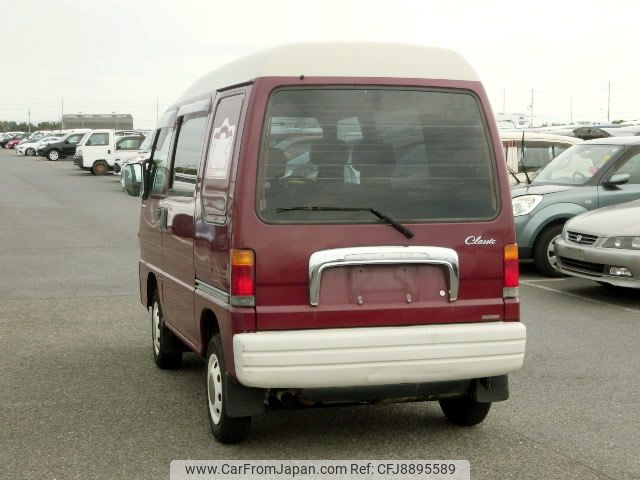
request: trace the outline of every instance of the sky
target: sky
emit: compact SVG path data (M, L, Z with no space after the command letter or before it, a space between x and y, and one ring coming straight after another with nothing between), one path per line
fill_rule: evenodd
M200 1L95 0L50 2L30 0L0 0L0 10L4 18L0 32L0 48L5 50L0 67L0 120L26 121L30 110L32 122L59 120L63 107L65 113L133 113L135 127L152 129L157 118L189 85L206 72L235 58L272 45L300 41L344 40L395 42L439 46L459 51L474 66L485 86L495 112L530 114L531 93L533 89L534 123L563 122L583 120L606 121L610 81L610 119L640 119L640 62L636 58L640 1L560 1L515 2L511 1L325 0L318 2L286 0Z

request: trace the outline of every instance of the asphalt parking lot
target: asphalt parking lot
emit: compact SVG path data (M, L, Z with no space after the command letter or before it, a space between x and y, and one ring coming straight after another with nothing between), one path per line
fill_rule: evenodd
M255 419L251 436L240 446L223 446L214 441L206 419L202 361L189 354L182 370L161 372L152 363L150 325L145 309L139 304L137 289L137 232L139 200L123 195L116 177L96 177L75 168L70 161L50 162L1 150L0 161L3 174L0 191L0 478L23 479L126 479L167 478L171 459L251 459L280 458L315 459L470 459L473 479L640 479L640 390L637 379L640 368L640 292L612 290L581 279L545 279L523 264L521 292L522 318L529 331L525 369L511 377L511 400L494 405L485 423L469 430L447 425L436 403L385 405L272 412Z

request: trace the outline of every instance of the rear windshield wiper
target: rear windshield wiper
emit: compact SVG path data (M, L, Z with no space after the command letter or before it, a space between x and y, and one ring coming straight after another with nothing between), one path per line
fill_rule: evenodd
M366 211L371 213L392 226L406 237L411 239L415 233L397 221L375 209L371 208L338 207L308 206L303 206L301 207L276 208L276 212L279 213L289 211L340 211L351 212Z

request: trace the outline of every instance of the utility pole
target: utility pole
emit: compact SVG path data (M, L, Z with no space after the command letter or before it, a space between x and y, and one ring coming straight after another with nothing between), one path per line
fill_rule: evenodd
M28 133L31 133L30 126L31 128L30 111L30 110L28 110Z
M609 81L608 84L608 96L607 115L607 121L609 124L610 120L610 112L611 94L611 81Z
M503 87L503 100L502 113L505 114L506 114L506 87Z
M570 124L573 124L573 106L572 108L573 102L573 98L571 95L570 100Z
M64 99L65 98L61 97L61 119L60 117L61 130L64 130Z
M530 125L531 129L533 127L534 117L534 91L535 90L531 89L531 96L530 111L531 109L530 116Z

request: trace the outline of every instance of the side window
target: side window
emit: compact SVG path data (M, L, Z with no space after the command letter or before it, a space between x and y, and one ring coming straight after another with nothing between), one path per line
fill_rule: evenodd
M616 170L615 174L629 174L630 178L628 184L640 184L640 153L637 153L629 159L620 167Z
M92 134L90 138L87 141L86 146L105 146L109 145L109 134L105 132L103 133L96 133Z
M151 189L152 193L162 193L165 189L168 177L168 165L169 149L174 128L166 127L158 130L156 134L158 137L151 160L153 161L155 173L152 187Z
M243 103L244 95L240 94L221 99L216 108L207 155L203 193L203 204L205 219L212 221L215 216L225 215L230 173L230 167L232 162L234 149L239 131L239 121Z
M140 143L141 143L139 138L125 138L117 142L117 144L116 149L121 150L137 150L139 147Z
M83 135L84 134L79 134L77 135L73 135L68 138L68 143L71 144L77 144L82 139Z
M198 117L183 117L178 132L177 141L175 149L174 158L171 174L170 189L176 192L185 193L190 193L195 190L196 178L199 166L204 142L205 132L208 117L204 116Z

